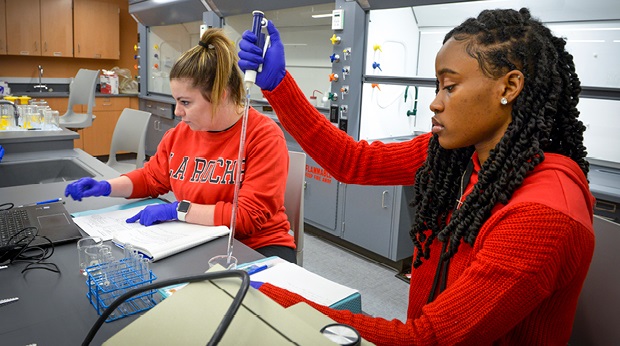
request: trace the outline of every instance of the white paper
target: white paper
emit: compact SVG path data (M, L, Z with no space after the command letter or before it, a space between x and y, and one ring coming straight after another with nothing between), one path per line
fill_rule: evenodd
M143 226L138 221L134 223L126 223L127 219L137 214L145 205L133 208L75 217L74 222L88 234L92 236L99 236L106 240L113 240L118 243L123 244L129 242L137 248L148 249L154 260L160 259L229 233L228 226L208 226L193 224L177 221L169 221L149 226Z
M309 300L322 305L329 306L334 304L358 292L357 290L345 286L334 282L309 271L293 263L288 262L284 263L279 263L265 270L259 272L251 276L252 281L266 282L298 294Z

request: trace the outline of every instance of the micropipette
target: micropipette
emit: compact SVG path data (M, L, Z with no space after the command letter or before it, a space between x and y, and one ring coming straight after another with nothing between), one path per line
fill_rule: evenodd
M232 208L230 228L227 253L225 256L220 255L214 257L209 260L210 267L216 264L220 264L227 269L235 269L237 264L237 259L232 255L238 205L238 198L241 182L241 178L242 164L245 158L245 144L247 123L247 119L249 111L250 99L250 90L256 79L257 71L250 70L246 70L244 78L244 85L246 88L246 98L242 120L237 166L235 173L235 184ZM269 35L265 40L265 34L261 33L262 28L266 26L267 21L264 17L264 13L260 11L253 11L253 15L252 32L256 35L257 39L256 45L263 48L263 56L269 42ZM257 68L260 72L261 67Z

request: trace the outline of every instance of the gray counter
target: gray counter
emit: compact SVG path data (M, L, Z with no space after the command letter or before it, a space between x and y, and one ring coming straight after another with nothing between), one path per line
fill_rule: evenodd
M131 201L123 198L89 198L79 202L64 197L64 192L68 182L64 181L50 183L25 185L0 188L0 203L13 203L16 205L28 204L40 201L56 198L63 198L66 202L66 207L69 212L75 212L102 208L129 202ZM79 149L66 149L64 150L54 150L24 153L15 153L8 150L7 151L1 165L32 161L37 161L53 159L66 159L73 160L91 174L97 180L113 178L119 176L119 173L94 157Z
M33 152L61 150L73 149L74 145L74 139L79 139L79 133L62 128L62 131L41 131L37 130L29 131L0 131L0 144L4 147L7 154L20 154Z

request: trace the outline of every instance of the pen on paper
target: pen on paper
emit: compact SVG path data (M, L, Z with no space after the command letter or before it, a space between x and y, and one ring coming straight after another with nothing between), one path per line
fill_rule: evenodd
M257 273L266 269L268 269L268 266L266 265L261 266L252 268L251 268L247 271L248 275L251 275Z

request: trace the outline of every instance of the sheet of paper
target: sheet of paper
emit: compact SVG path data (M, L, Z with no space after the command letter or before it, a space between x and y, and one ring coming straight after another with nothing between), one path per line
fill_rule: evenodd
M357 290L350 288L327 279L320 276L292 263L287 262L285 263L279 263L265 270L259 272L251 276L251 281L268 282L274 285L291 291L319 304L329 306L358 292Z
M133 229L144 230L145 226L141 225L138 221L134 223L127 223L125 220L135 215L145 207L143 206L133 208L102 213L79 216L74 218L74 222L85 232L91 236L99 236L105 240L112 240L114 233ZM178 222L169 222L167 223L157 224L147 227L152 237L144 241L157 242L157 235L166 236L171 228L181 227L188 232L191 232L194 227L201 228L204 226Z

